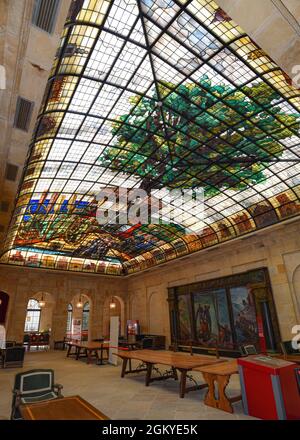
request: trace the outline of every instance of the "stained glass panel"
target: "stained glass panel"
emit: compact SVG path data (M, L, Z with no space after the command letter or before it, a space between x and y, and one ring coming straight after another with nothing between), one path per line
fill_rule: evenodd
M299 215L299 126L300 91L268 55L212 0L110 0L73 0L45 93L30 148L29 156L7 239L5 252L0 259L4 263L118 275L133 273ZM142 188L148 192L175 189L202 189L204 193L204 215L202 231L188 234L180 221L168 224L99 224L96 217L98 205L97 194L104 188L120 188L126 192L133 188ZM187 210L185 218L190 225L197 224L198 206L193 211Z

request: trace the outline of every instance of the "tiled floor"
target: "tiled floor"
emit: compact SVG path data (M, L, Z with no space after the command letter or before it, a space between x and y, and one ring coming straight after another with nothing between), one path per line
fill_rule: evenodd
M0 420L9 418L14 377L17 372L29 370L35 368L52 368L55 372L55 382L63 384L63 395L79 395L88 401L112 419L172 419L176 420L191 419L195 420L214 419L252 419L243 414L242 402L234 403L235 414L230 414L204 405L203 400L206 390L189 392L183 400L178 397L178 382L171 379L165 381L152 383L149 387L144 387L144 372L136 375L129 375L122 379L120 375L120 366L105 365L101 366L86 364L84 359L77 361L73 358L66 358L66 352L60 351L49 351L47 352L38 352L26 353L23 369L0 369ZM228 387L229 395L235 395L240 393L240 389L238 377L234 375ZM201 374L192 374L196 378L201 378Z

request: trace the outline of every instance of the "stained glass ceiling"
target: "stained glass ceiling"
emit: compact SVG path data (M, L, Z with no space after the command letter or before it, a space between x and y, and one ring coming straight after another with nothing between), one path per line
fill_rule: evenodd
M292 81L214 1L208 0L77 0L72 2L40 110L1 263L118 275L129 274L240 236L299 215L299 123L300 91L292 86ZM200 233L188 233L181 223L155 224L100 225L96 220L97 193L104 188L142 188L148 191L167 189L203 189L205 197L204 227ZM197 209L186 213L192 219L197 217Z

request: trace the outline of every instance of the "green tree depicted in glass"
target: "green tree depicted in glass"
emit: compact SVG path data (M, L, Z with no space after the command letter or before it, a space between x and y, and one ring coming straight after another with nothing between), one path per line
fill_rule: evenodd
M118 141L112 146L108 146L99 160L101 164L115 171L120 171L141 178L141 188L148 190L162 188L196 188L203 187L207 196L214 195L225 189L241 190L265 180L264 170L273 162L279 160L285 149L279 141L295 135L300 128L299 113L285 113L279 103L280 95L262 81L237 89L223 85L214 85L206 75L200 79L199 85L189 84L175 86L169 83L161 83L151 97L136 96L131 99L132 109L128 114L120 116L111 128Z

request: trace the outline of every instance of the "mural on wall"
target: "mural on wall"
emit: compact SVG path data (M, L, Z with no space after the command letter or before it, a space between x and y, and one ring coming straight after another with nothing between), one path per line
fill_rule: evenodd
M217 345L221 347L232 348L232 334L230 326L230 321L226 293L227 292L223 289L218 290L207 293L198 293L193 295L194 308L195 314L195 326L196 338L201 345L213 346Z
M192 340L191 313L191 301L189 296L185 295L179 295L178 298L178 309L180 333L179 338L182 339L188 340Z
M244 273L169 289L169 297L170 317L176 317L176 322L172 321L172 340L177 344L210 347L218 347L222 349L238 351L242 345L253 344L259 350L269 346L272 338L276 345L280 340L280 336L275 307L270 286L267 269L260 269ZM270 314L268 319L271 324L271 329L264 328L259 331L258 323L265 319L265 312L262 307L262 303L269 304ZM273 350L273 343L269 348Z
M222 347L229 348L233 348L232 332L231 327L229 310L227 298L226 291L225 289L219 289L215 294L217 303L218 317L218 326L219 330L218 339L218 345Z
M230 291L234 324L236 339L237 343L242 345L246 343L257 344L258 340L258 328L257 324L255 306L252 294L247 287L237 287L235 288L231 288Z
M218 340L218 326L215 305L214 298L212 294L195 294L194 297L195 319L196 337L199 342L204 345L216 345Z

